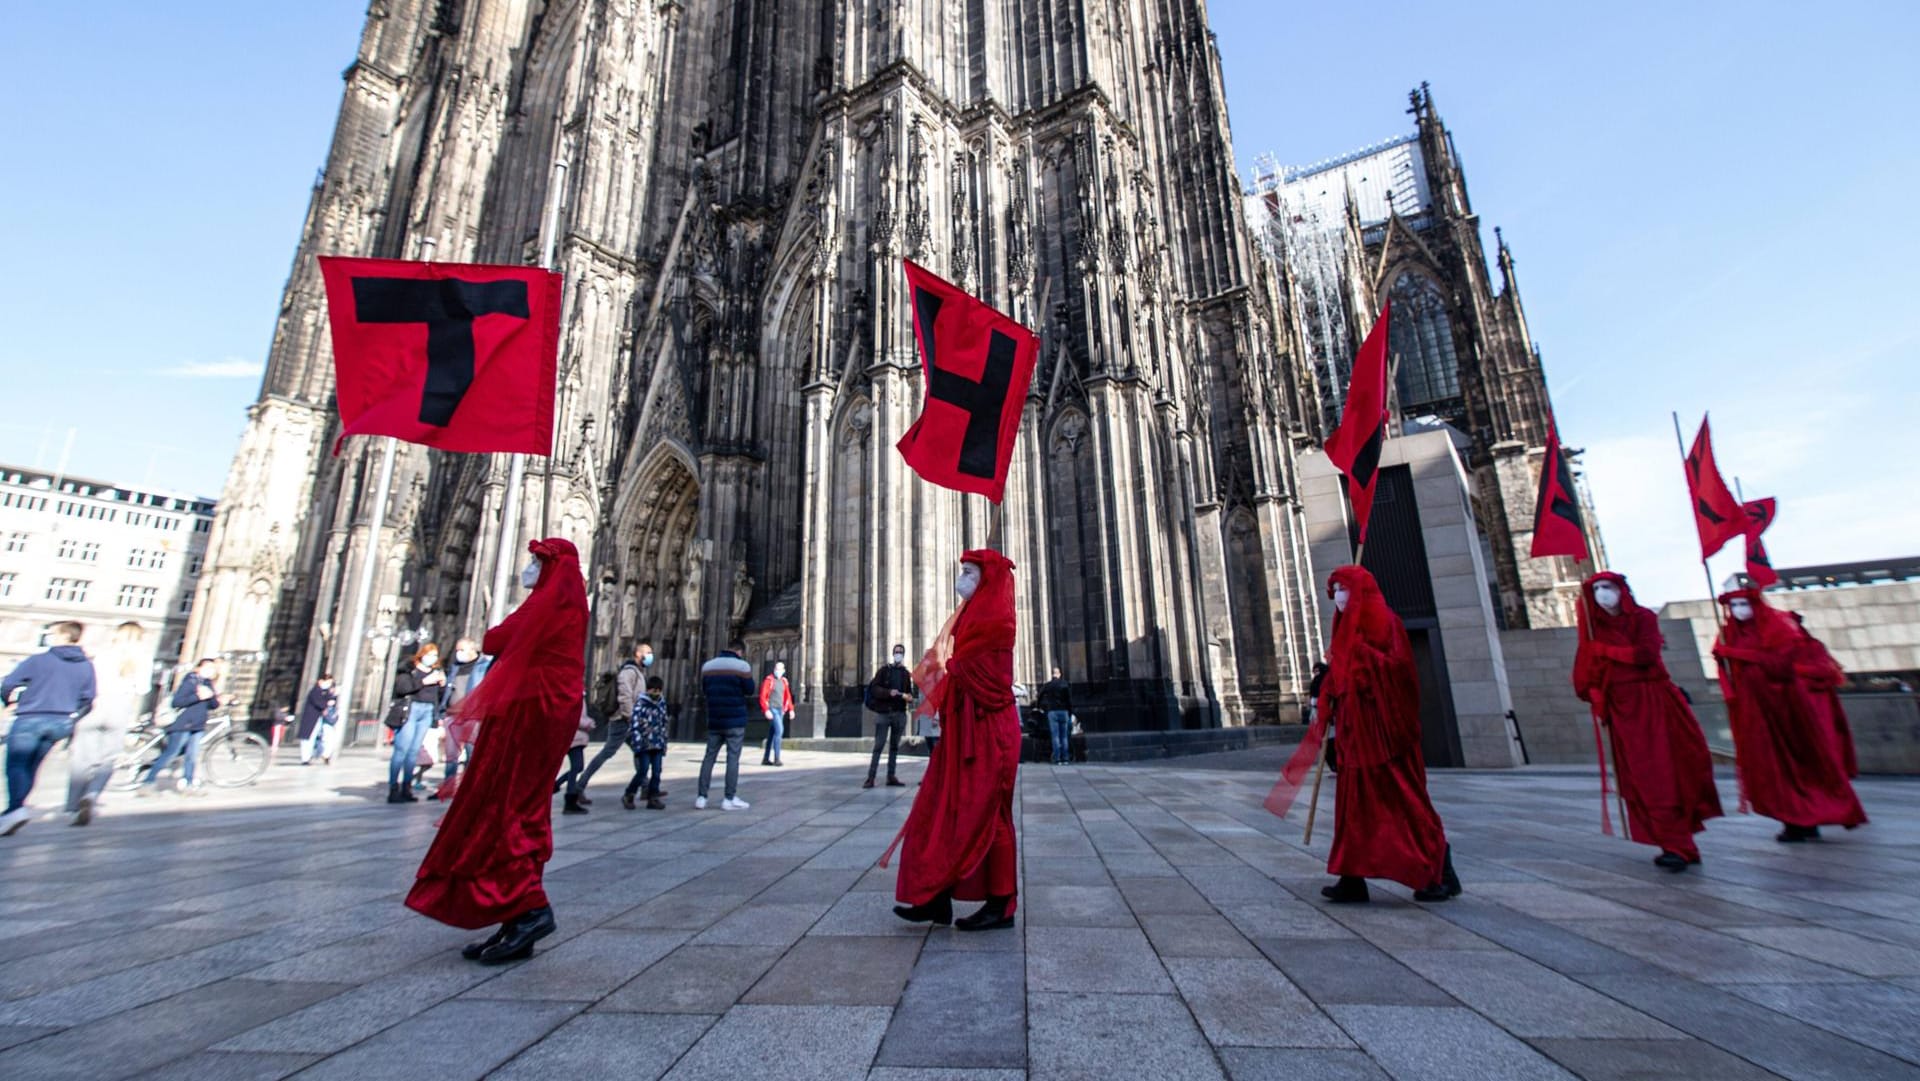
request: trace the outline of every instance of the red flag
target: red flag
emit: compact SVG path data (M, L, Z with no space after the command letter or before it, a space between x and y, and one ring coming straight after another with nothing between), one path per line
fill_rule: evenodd
M1037 358L1038 340L1033 332L909 260L903 260L912 297L915 332L927 386L921 414L896 445L906 462L923 480L958 491L982 494L997 504L1002 498L1018 426Z
M1728 542L1746 531L1747 519L1741 506L1718 471L1713 452L1708 420L1704 418L1684 464L1703 559L1710 557Z
M319 259L328 300L341 431L333 453L349 434L381 434L448 451L551 454L558 350L561 276L538 267L432 263L323 256Z
M1576 494L1571 470L1557 436L1557 422L1550 416L1548 437L1542 464L1530 554L1534 559L1562 555L1585 561L1591 557Z
M1387 431L1387 345L1390 305L1385 303L1355 358L1340 424L1323 448L1329 459L1349 479L1348 491L1358 529L1358 542L1365 542L1380 457Z
M1764 589L1780 581L1761 538L1774 519L1777 507L1775 499L1771 497L1743 503L1742 509L1746 524L1745 536L1746 546L1746 574L1755 586Z

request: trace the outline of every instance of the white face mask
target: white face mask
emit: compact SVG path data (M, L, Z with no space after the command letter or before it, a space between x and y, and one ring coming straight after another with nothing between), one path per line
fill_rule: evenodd
M905 652L902 650L896 650L892 655L893 664L903 664L905 657Z
M1744 598L1736 598L1729 602L1729 609L1732 616L1735 620L1742 622L1750 621L1753 617L1754 611L1751 601Z
M521 584L528 589L535 588L540 578L542 565L540 561L536 556L522 571L520 577Z
M980 581L981 573L979 567L970 563L962 563L955 585L956 592L963 600L972 598L977 589Z
M1350 603L1351 593L1345 586L1336 586L1333 595L1334 605L1337 611L1344 612Z
M784 678L786 674L786 669L784 664L776 664L774 667L774 675L778 678Z
M1621 602L1621 595L1619 589L1614 583L1604 581L1594 584L1593 589L1594 600L1604 609L1610 613L1615 612L1619 609Z

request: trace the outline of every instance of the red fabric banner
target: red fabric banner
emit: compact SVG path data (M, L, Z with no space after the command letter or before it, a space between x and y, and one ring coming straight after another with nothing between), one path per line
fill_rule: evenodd
M1377 477L1378 466L1387 432L1387 344L1391 304L1385 304L1356 356L1339 426L1323 447L1329 459L1348 479L1348 492L1361 544L1365 541Z
M1703 559L1710 557L1728 542L1746 531L1748 521L1740 503L1726 484L1717 467L1714 457L1708 420L1704 418L1684 464Z
M1539 480L1536 510L1530 553L1530 557L1570 556L1584 562L1591 557L1570 467L1557 435L1557 422L1550 417L1548 437Z
M1746 575L1756 587L1765 588L1777 583L1779 579L1761 538L1774 519L1777 507L1776 501L1771 497L1742 503L1742 509L1746 523Z
M551 454L561 291L561 276L538 267L432 263L323 256L319 260L328 300L341 431L334 454L348 435L384 435L449 451Z
M927 388L921 413L896 446L906 462L925 481L954 490L984 495L995 503L1001 502L1022 412L1037 360L1038 338L1030 330L909 260L903 260L911 295L915 333Z

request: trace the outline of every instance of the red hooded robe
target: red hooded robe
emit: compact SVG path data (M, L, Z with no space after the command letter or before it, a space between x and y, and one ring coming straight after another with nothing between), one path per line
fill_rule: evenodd
M1021 742L1021 729L1012 690L1015 625L1014 565L995 550L973 550L961 557L980 569L980 582L971 599L965 600L914 675L924 695L921 712L939 712L942 739L930 761L898 843L903 845L895 897L906 905L924 905L948 890L960 901L1009 898L1008 913L1014 912L1017 887L1017 848L1012 810Z
M1821 641L1815 638L1800 624L1794 659L1795 671L1807 689L1815 714L1831 732L1846 775L1850 778L1858 777L1857 757L1849 722L1840 698L1839 689L1845 682L1845 672Z
M1315 760L1329 719L1334 723L1338 748L1334 837L1328 863L1330 874L1388 879L1418 890L1440 882L1447 846L1444 829L1427 793L1419 714L1417 672L1404 626L1387 604L1370 572L1349 564L1333 571L1327 587L1330 597L1339 585L1349 589L1348 608L1335 614L1328 664L1313 725L1264 805L1283 816Z
M486 631L481 651L497 658L483 681L457 708L462 717L483 719L459 791L420 867L406 906L451 926L474 929L500 923L549 904L542 886L542 868L552 855L551 798L553 779L574 737L582 709L588 604L577 551L568 540L553 538L528 545L541 564L540 579L526 600L500 624Z
M1753 619L1743 622L1728 617L1713 651L1721 663L1721 680L1729 708L1740 780L1754 811L1795 827L1840 826L1851 828L1868 820L1849 782L1829 724L1817 716L1810 695L1794 669L1801 634L1790 617L1768 605L1757 589L1740 589L1720 596L1722 605L1744 598L1753 605Z
M1607 724L1620 791L1628 806L1630 839L1697 861L1698 851L1691 837L1722 812L1708 745L1690 706L1672 681L1661 658L1663 640L1655 613L1637 605L1623 575L1602 571L1583 582L1579 617L1580 637L1572 678L1575 693ZM1613 582L1620 592L1619 612L1610 615L1594 598L1593 586L1602 581Z

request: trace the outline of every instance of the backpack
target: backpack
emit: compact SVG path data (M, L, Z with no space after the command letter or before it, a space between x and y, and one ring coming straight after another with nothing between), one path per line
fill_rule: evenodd
M618 696L617 677L615 673L608 672L600 675L596 680L587 704L589 714L598 721L605 722L612 718L618 707Z

